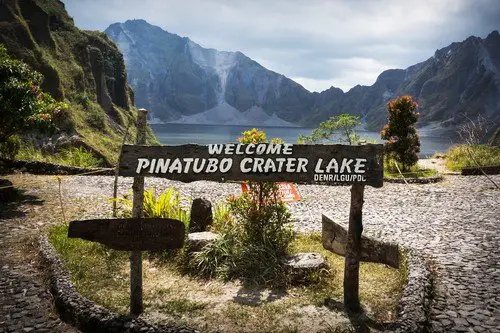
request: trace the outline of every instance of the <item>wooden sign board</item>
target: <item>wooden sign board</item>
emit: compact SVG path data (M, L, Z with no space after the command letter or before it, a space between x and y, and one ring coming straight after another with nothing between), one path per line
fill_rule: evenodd
M312 184L335 185L343 185L359 183L376 187L383 187L383 144L370 144L357 146L343 145L308 145L274 144L261 143L257 144L230 144L214 144L205 146L192 144L176 146L152 146L124 145L121 153L119 169L119 175L134 177L138 176L161 177L187 182L201 180L224 181L230 180L237 181L251 180L256 181L288 182Z
M279 182L277 184L279 188L280 197L283 202L289 202L300 201L300 196L294 184L293 183L285 182ZM249 187L247 183L241 183L242 191L243 192L245 193L249 192Z
M183 246L185 234L185 225L180 221L172 219L156 218L130 218L128 219L102 219L75 221L70 221L68 232L68 238L80 238L101 243L115 250L134 251L155 251L180 248Z

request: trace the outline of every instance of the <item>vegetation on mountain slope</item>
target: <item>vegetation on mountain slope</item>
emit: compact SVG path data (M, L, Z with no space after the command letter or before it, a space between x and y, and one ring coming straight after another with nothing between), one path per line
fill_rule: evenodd
M73 20L67 13L63 3L57 0L12 0L0 2L0 43L3 43L11 56L25 62L43 75L44 79L41 85L42 90L49 93L58 101L65 101L68 106L68 112L64 117L64 124L56 135L35 138L33 142L38 149L51 141L56 141L62 137L73 137L72 144L76 146L82 146L90 150L109 164L116 163L120 144L127 126L134 121L133 93L126 81L126 75L123 57L115 45L103 32L82 31L75 27ZM149 142L155 142L154 136L149 129ZM133 136L136 130L132 125L128 131Z

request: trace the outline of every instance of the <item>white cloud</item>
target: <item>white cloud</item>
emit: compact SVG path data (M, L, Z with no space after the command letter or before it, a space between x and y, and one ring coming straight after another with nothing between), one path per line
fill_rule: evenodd
M69 14L74 16L77 26L87 29L104 30L109 24L135 18L142 18L171 32L189 37L202 46L231 51L240 51L270 69L296 79L308 89L313 91L332 84L345 90L357 84L368 85L373 83L381 70L389 68L404 68L431 57L436 49L444 47L455 41L460 41L471 35L484 37L494 29L500 30L500 0L382 0L378 1L366 0L231 0L166 0L111 0L107 1L89 0L65 0Z

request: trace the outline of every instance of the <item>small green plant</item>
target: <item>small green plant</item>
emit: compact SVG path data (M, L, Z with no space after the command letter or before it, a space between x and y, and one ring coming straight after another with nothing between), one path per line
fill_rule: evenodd
M459 171L463 168L468 167L478 167L485 166L500 165L500 147L479 144L471 145L464 144L462 145L457 145L450 148L446 154L445 164L448 169L452 171ZM470 158L472 154L474 158Z
M179 192L173 188L169 188L158 196L154 188L149 189L144 191L144 205L143 207L144 217L149 218L168 218L180 220L185 224L187 230L188 230L190 217L188 212L181 207L181 201ZM127 196L117 200L122 203L124 207L123 215L126 217L131 217L132 211L133 201Z
M233 228L234 228L235 222L229 206L226 202L220 202L213 206L213 222L210 227L211 231L222 234Z

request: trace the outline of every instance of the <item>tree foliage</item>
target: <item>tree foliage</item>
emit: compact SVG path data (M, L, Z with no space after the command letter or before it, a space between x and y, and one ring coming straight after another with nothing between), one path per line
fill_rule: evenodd
M418 107L417 103L413 101L412 96L403 96L391 101L387 104L389 116L388 122L381 131L381 138L386 140L384 147L387 158L393 158L402 165L403 171L407 171L412 166L416 164L418 160L418 154L420 151L420 142L419 137L416 131L415 125L420 114L415 111Z
M298 139L298 143L313 143L321 141L335 141L346 142L350 145L357 144L360 140L358 135L355 133L354 128L361 124L359 116L356 116L348 114L343 114L331 117L327 120L320 123L319 127L313 130L312 134L308 136L304 136L300 135ZM338 136L334 139L335 134Z
M28 129L46 130L51 131L55 129L52 119L55 112L60 111L68 107L65 103L57 102L47 93L42 92L40 88L43 78L41 74L33 70L26 64L9 56L4 46L0 44L0 116L2 120L0 123L0 143L5 143L9 137L14 134L22 132Z

